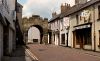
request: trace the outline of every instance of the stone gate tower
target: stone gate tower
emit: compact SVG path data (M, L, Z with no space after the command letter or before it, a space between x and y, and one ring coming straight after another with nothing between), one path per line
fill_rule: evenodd
M39 29L40 33L40 43L39 41L40 45L42 43L47 43L48 41L48 34L47 36L48 32L48 20L49 19L45 18L44 19L38 15L32 15L32 17L26 18L27 17L23 18L23 23L22 21L23 26L24 40L27 44L28 42L28 31L30 27L37 27L35 28Z

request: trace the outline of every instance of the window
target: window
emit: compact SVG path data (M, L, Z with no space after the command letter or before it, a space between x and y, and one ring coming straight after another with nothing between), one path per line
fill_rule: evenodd
M76 15L76 19L77 25L79 23L78 19L78 15Z
M61 32L63 29L63 19L62 21L61 19L60 24Z
M61 36L62 44L65 44L65 34L62 34Z
M91 37L91 29L90 28L85 30L84 29L83 35L84 33L84 44L87 45L91 45L92 44Z
M100 45L100 29L99 31L99 47Z
M82 18L80 15L80 20L81 22Z
M98 6L98 19L100 19L100 6Z

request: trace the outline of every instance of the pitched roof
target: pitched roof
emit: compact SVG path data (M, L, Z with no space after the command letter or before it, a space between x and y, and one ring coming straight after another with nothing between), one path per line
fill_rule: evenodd
M100 0L92 0L86 3L73 6L69 11L64 14L63 15L62 17L70 15L83 9L96 3L100 3Z
M62 13L53 18L51 18L49 22L51 22L58 18L62 18L66 16L68 16L79 11L83 9L96 3L100 3L100 0L92 0L88 2L87 3L75 5L71 7L71 9L64 13Z
M58 18L60 18L60 15L62 14L59 14L49 20L48 22L51 22Z

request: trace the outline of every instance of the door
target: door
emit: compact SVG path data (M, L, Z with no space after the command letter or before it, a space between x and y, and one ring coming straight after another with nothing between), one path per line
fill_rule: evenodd
M66 33L67 41L66 39L67 44L67 48L68 46L68 33Z
M83 41L84 37L83 39L84 33L83 29L82 31L81 29L79 32L80 36L79 37L80 44L80 48L83 49Z

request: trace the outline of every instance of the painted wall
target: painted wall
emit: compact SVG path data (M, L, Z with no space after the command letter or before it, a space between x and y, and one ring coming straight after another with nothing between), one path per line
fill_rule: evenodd
M61 35L57 35L59 34L54 32L56 32L60 30L60 20L56 20L53 22L49 23L49 24L51 28L50 28L52 31L52 44L57 45L59 45L60 41L58 40L61 38L57 37ZM53 34L55 33L55 35Z
M69 28L69 17L64 17L64 18L60 20L60 46L62 42L62 38L61 35L64 34L65 34L65 47L67 44L67 33L69 33L68 26Z
M58 34L55 34L55 45L59 45L59 41Z
M73 26L77 25L76 24L76 14L72 15L70 17L70 23L69 34L68 38L69 42L68 40L68 46L73 47Z
M99 43L100 39L99 41L99 35L100 37L99 33L100 29L100 19L98 13L99 13L98 8L99 5L100 7L100 3L98 4L96 4L95 7L95 28L96 40L96 51L100 51L100 47L98 47ZM98 21L98 19L99 19L99 20Z

